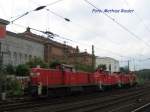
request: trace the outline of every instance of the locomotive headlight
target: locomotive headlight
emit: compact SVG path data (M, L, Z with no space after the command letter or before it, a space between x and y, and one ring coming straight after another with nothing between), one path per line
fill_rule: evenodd
M34 72L33 74L31 71L30 76L34 76Z
M37 76L41 75L39 74L41 73L36 73Z

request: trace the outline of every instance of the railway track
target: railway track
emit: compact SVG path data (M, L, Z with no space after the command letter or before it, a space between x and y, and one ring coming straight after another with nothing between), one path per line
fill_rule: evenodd
M86 95L74 96L62 98L50 99L27 100L24 102L23 100L19 102L15 103L11 104L13 103L0 104L0 110L1 108L2 112L7 111L7 112L12 111L16 112L18 109L18 112L20 112L20 108L23 111L28 111L33 109L33 108L40 112L41 109L46 107L47 109L52 111L53 112L55 111L60 112L68 111L68 112L77 110L92 110L96 109L95 110L101 107L102 109L102 105L99 104L104 104L103 107L103 108L107 106L113 104L108 104L108 102L112 102L113 100L117 101L112 103L114 104L115 103L124 101L123 97L132 96L138 92L139 94L133 97L139 97L144 94L148 94L145 92L144 93L142 92L146 90L144 89L150 88L150 87L139 87L137 88L132 88L125 90L119 90L114 92L110 95L110 91L106 92L90 94L91 95ZM117 100L117 99L122 99L118 101ZM40 109L37 108L41 107L40 108ZM106 96L108 96L109 94L109 97ZM89 108L90 106L90 109Z
M148 112L148 111L150 108L150 102L148 103L147 103L131 111L132 112Z
M144 95L146 95L150 93L150 92L144 91L145 89L144 90L140 90L135 92L129 93L127 93L123 95L118 95L103 99L104 100L100 99L95 99L91 101L87 100L88 101L84 101L79 103L80 102L69 104L71 105L67 105L60 107L62 106L55 107L54 106L53 111L58 112L92 112L97 111L104 110L107 108L115 105L115 106L119 104L120 103L125 102L131 100L135 100L140 97ZM138 95L137 93L138 91ZM103 112L105 111L101 111ZM55 108L57 109L54 109Z

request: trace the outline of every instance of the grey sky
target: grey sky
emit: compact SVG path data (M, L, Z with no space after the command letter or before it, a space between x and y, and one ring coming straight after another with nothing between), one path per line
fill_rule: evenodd
M150 37L149 39L150 31L150 16L149 14L150 0L88 0L95 5L100 9L132 9L135 11L132 13L112 13L108 15L113 18L133 32L140 37L143 41L142 41L137 39L117 25L111 20L101 13L92 13L93 7L87 4L86 4L84 0L64 0L54 5L48 6L47 8L56 13L64 17L68 18L73 22L67 22L49 12L44 9L40 11L31 13L16 21L15 23L24 26L29 26L37 29L44 30L49 30L62 36L74 40L78 42L74 42L68 41L67 44L75 46L78 45L81 50L87 49L88 52L91 52L91 45L94 44L95 46L95 51L96 55L101 56L113 57L119 60L125 60L130 59L132 64L133 69L133 58L137 59L136 60L136 67L139 68L150 68L150 60L144 61L137 61L138 60L148 58L150 57L150 45L149 47L145 45L144 40L146 43L150 43ZM45 5L53 2L57 0L0 0L0 14L1 12L0 18L11 20L10 17L16 17L22 14L27 11L34 9L40 5ZM13 25L9 25L6 29L16 32L22 32L26 29L24 28ZM65 41L65 40L57 38L55 40L61 41ZM122 63L120 64L126 64L126 62Z

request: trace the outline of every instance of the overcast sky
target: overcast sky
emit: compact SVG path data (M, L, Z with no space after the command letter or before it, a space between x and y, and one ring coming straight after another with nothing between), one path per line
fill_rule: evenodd
M134 11L130 13L125 13L121 12L117 13L108 13L106 12L109 16L113 18L122 25L126 27L130 32L134 33L132 35L103 14L104 13L98 12L96 13L91 11L95 8L88 4L83 0L62 0L55 4L47 6L46 9L41 10L32 12L25 16L15 21L14 23L23 26L21 27L11 24L7 26L7 30L9 30L17 33L25 31L25 27L30 26L30 27L44 31L48 30L53 32L63 37L73 40L73 41L66 40L57 37L53 40L62 41L60 42L67 41L68 46L69 45L75 46L78 45L82 52L86 49L91 54L91 49L92 43L95 47L95 54L98 56L103 56L112 57L119 60L121 65L128 63L124 60L130 60L132 67L137 69L142 68L150 68L150 60L142 60L145 59L150 58L150 37L149 39L150 31L150 13L149 15L150 0L88 0L93 4L102 11L106 9L110 9L117 10L123 9L127 10L130 9ZM2 18L10 21L16 18L20 15L26 12L34 9L40 6L52 3L58 0L0 0L0 18ZM48 9L54 12L63 17L67 18L71 20L70 23L46 10ZM134 35L134 34L138 36L138 40Z

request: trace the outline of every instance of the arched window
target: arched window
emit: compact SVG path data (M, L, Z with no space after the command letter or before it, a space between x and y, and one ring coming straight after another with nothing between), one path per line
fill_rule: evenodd
M13 59L14 61L13 62L15 66L17 63L17 53L15 51L13 54Z
M32 58L32 55L29 55L29 62Z
M11 59L11 52L9 52L8 56L8 60L9 60L8 64L12 64Z
M27 62L28 61L27 56L27 54L25 54L25 62Z
M20 60L19 64L22 64L22 54L20 52L19 56L19 60Z

